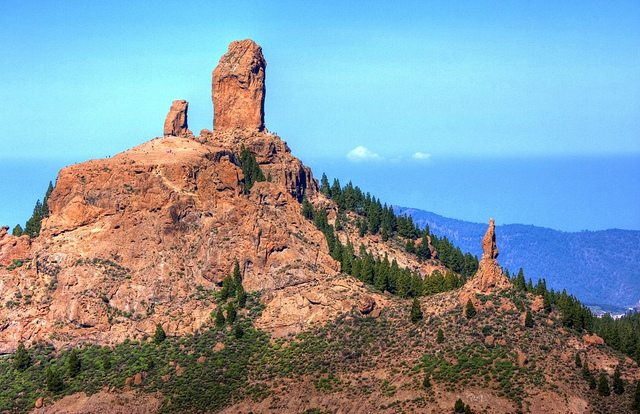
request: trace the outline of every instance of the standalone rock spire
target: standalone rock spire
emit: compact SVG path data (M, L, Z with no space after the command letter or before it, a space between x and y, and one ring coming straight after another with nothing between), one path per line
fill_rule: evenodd
M214 132L220 132L239 129L262 131L264 127L265 68L266 64L261 47L251 40L247 39L240 41L235 41L230 44L228 51L220 60L212 75L212 98L214 109Z
M497 259L499 252L496 245L495 231L495 227L494 218L490 218L489 227L482 241L483 253L482 259L486 257L492 259Z
M193 137L192 132L188 129L187 118L188 102L185 100L176 100L173 101L169 112L165 120L163 134L165 137L170 136L189 137Z
M496 260L499 254L496 243L495 228L494 219L491 217L487 231L482 240L483 254L479 265L479 269L471 283L472 287L484 292L496 289L501 289L509 287L511 283L503 273L501 268Z

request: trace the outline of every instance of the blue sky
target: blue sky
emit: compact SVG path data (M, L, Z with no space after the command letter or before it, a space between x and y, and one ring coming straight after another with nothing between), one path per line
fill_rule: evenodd
M189 124L194 133L213 124L210 91L211 72L231 41L250 37L262 46L267 62L266 127L286 139L295 155L316 168L333 168L333 174L348 182L347 169L336 168L341 162L352 167L369 162L408 165L428 165L444 158L487 157L500 158L640 156L640 3L636 1L434 2L292 2L193 2L135 1L97 2L75 1L28 1L0 3L0 33L2 122L0 163L24 158L53 160L62 164L113 155L161 134L163 121L172 100L187 99L190 103ZM42 177L42 189L27 187L18 178L4 176L1 191L24 192L33 200L18 214L19 205L0 204L0 222L13 225L16 217L24 220L52 177ZM512 219L535 224L545 222L535 215ZM640 215L639 208L629 204L624 212ZM374 194L387 188L378 178L380 189L367 187ZM623 202L639 205L634 193ZM413 201L398 194L398 203ZM26 170L15 176L37 174Z

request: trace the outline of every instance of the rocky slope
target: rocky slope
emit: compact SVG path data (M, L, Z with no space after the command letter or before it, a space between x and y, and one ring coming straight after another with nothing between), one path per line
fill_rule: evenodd
M245 289L271 291L274 307L287 315L263 322L265 327L280 331L298 331L305 320L337 311L297 295L291 300L288 287L313 283L336 274L339 266L329 255L324 236L301 216L299 202L304 194L313 199L318 198L317 183L309 169L293 156L284 141L249 122L249 128L204 131L199 137L189 138L186 101L175 101L165 123L165 138L157 138L110 158L89 161L62 169L49 201L50 215L43 223L41 235L30 244L29 238L15 238L3 231L0 260L7 266L16 258L25 261L21 267L0 269L0 289L5 306L0 309L0 352L11 352L19 342L50 338L59 346L89 340L99 343L116 343L128 338L146 338L161 322L169 334L178 335L193 332L209 319L214 306L205 293L217 289L224 277L230 273L236 260L240 263ZM231 98L246 90L244 82L228 83L220 90L214 76L214 102L222 116L243 118L239 113L255 111L262 103L250 107ZM256 183L248 194L244 189L244 178L238 155L243 147L253 152L268 181ZM249 40L233 45L235 53L254 57L234 62L233 73L251 71L261 49ZM229 71L227 58L222 58L220 70ZM264 95L258 95L253 98L262 102ZM348 300L337 309L350 306ZM286 307L281 306L288 300L294 301Z
M410 301L378 290L340 272L324 236L300 211L304 195L334 223L338 206L320 193L311 171L292 155L285 142L264 128L264 59L259 45L247 40L233 43L213 73L214 129L193 137L187 126L187 101L174 101L165 123L164 138L156 138L108 159L94 160L64 168L48 201L50 212L37 239L17 238L0 231L0 293L0 353L13 352L21 341L30 344L34 364L20 373L0 363L0 378L20 378L25 388L10 399L10 410L35 405L38 412L141 412L171 411L280 412L450 412L457 397L478 412L580 412L595 410L610 412L629 405L629 393L603 401L585 387L571 364L576 351L588 356L591 368L609 373L619 364L627 382L640 378L637 365L592 338L557 327L558 312L544 312L541 297L514 291L500 269L493 219L482 241L483 255L478 274L460 289L417 300L425 316L414 324L409 321ZM350 211L337 237L424 275L446 270L426 238L432 258L424 261L405 251L400 236L384 241L380 235L357 235ZM238 261L244 290L254 292L234 323L230 318L229 298L221 298L219 289ZM250 150L266 179L248 186L242 150ZM45 368L68 373L57 400L50 384L44 385ZM81 372L70 375L70 347L80 348ZM158 323L171 338L151 341ZM470 301L478 312L475 317L465 316L464 307ZM224 308L228 326L213 320ZM525 324L525 309L534 314L533 327Z

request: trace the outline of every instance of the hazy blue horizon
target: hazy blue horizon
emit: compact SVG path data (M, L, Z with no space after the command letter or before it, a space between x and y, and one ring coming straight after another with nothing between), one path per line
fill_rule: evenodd
M0 135L1 157L44 157L43 165L26 160L27 169L0 157L1 221L11 226L24 221L62 164L115 154L160 134L172 100L189 100L189 128L195 133L212 126L211 73L231 41L249 38L261 46L266 60L265 125L288 142L293 153L320 175L323 171L343 182L351 181L390 203L419 208L453 218L484 222L492 216L500 223L524 223L564 230L599 229L613 227L640 229L639 214L640 103L640 3L636 0L609 2L506 2L493 0L446 2L425 1L315 2L187 2L179 5L180 31L176 33L176 2L163 0L107 3L78 1L52 2L25 0L4 8L0 18L0 52L8 64L0 65L0 99L8 106L0 117L12 132Z
M347 162L343 159L309 158L301 160L310 167L318 180L324 171L330 179L338 178L343 185L349 181L387 203L429 211L446 217L475 222L487 222L489 217L495 218L498 224L529 224L563 231L602 230L614 228L629 230L640 230L640 155L622 155L618 156L586 157L430 157L426 160L404 159L391 161ZM30 216L36 200L41 199L50 180L55 182L58 170L68 165L86 160L40 159L5 159L0 164L0 192L4 201L0 204L0 225L14 226L19 223L23 225Z

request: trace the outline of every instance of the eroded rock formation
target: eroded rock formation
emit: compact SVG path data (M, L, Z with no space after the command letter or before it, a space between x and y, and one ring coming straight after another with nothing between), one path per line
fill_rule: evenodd
M262 53L262 48L249 39L232 42L229 46L228 51L220 60L212 75L212 98L214 109L214 132L220 132L232 130L245 130L260 131L264 130L265 67L266 63Z
M8 265L12 264L14 260L18 259L19 260L29 257L30 253L31 242L30 237L26 235L18 237L8 234L9 226L4 226L0 228L0 265Z
M497 259L499 252L497 248L496 242L495 229L495 223L493 218L491 218L489 223L489 227L482 241L483 253L482 258Z
M496 243L495 228L494 219L491 217L487 231L482 240L483 254L479 265L479 269L472 281L470 282L472 287L482 292L486 292L496 289L502 289L511 286L511 283L503 273L502 269L497 262L497 258L499 254Z
M193 133L188 128L187 120L188 102L185 100L176 100L173 101L169 112L165 120L163 135L166 137L170 136L183 137L193 137Z

